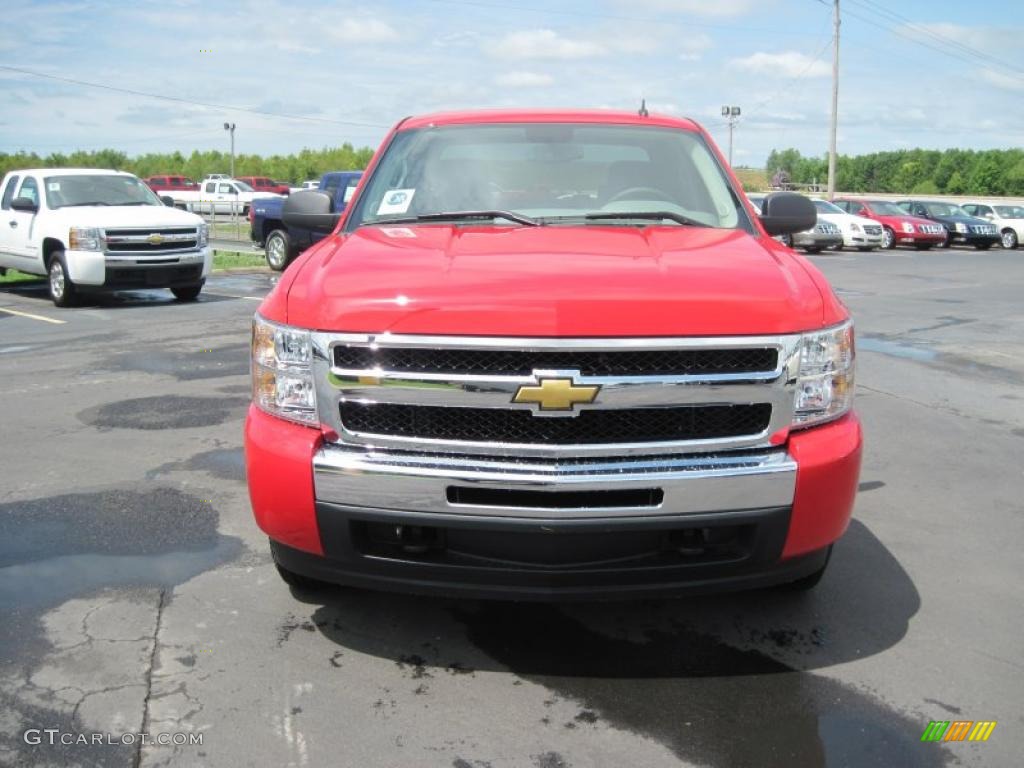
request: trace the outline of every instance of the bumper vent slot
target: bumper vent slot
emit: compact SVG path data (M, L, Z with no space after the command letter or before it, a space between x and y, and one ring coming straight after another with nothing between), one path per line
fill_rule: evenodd
M490 507L511 507L557 509L617 508L626 507L657 507L663 502L664 494L661 488L608 490L572 491L537 491L454 486L448 486L447 499L450 504Z

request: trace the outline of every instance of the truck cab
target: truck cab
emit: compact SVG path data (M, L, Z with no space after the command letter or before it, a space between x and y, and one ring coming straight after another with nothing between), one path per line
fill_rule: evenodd
M256 244L264 246L268 265L275 271L281 271L301 252L324 237L324 233L301 227L290 227L283 221L284 200L272 198L256 198L249 212L251 238ZM315 189L329 197L331 213L339 215L344 212L362 176L362 171L340 171L324 173Z

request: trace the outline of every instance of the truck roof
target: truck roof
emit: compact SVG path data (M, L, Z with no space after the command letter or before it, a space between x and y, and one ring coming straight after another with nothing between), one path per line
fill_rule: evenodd
M42 175L45 174L78 175L133 175L126 171L119 171L110 169L90 168L31 168L29 169L12 169L9 173Z
M444 125L534 122L541 123L560 123L569 122L580 123L652 125L694 131L700 130L692 119L653 114L642 116L636 111L592 109L489 109L479 110L442 112L408 118L399 125L400 130Z

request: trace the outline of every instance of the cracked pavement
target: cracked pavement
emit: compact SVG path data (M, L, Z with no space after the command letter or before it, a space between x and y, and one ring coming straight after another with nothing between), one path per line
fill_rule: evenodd
M7 397L0 459L0 766L439 766L459 768L639 766L1012 765L1024 746L1017 706L1024 679L1020 648L1024 473L1018 458L1024 446L1024 258L1019 251L835 254L815 258L858 318L858 405L868 438L856 517L817 592L802 598L776 591L629 604L532 605L428 599L339 589L297 593L280 582L248 508L240 428L247 400L247 322L270 283L266 275L214 277L198 305L174 305L163 292L140 292L59 313L63 326L5 314L0 321L0 372ZM184 733L203 736L202 745L26 744L26 728L51 728L70 733ZM1000 722L987 744L922 745L919 735L932 719L992 719ZM52 316L41 285L0 290L0 305Z

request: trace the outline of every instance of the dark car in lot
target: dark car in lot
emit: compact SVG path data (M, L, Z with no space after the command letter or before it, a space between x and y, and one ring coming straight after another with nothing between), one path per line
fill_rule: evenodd
M926 218L911 215L893 201L850 197L834 199L834 204L849 213L878 221L883 227L883 248L891 249L898 245L910 245L919 250L926 250L938 245L944 245L947 231L943 225Z
M281 271L301 252L324 237L324 234L286 225L283 220L285 198L275 197L255 198L248 212L251 238L257 245L264 245L268 264L274 271ZM330 197L334 214L343 212L362 175L362 171L337 171L325 173L322 177L317 191L324 193Z
M897 204L907 213L942 224L946 230L945 240L940 247L948 247L953 244L973 245L977 250L986 250L1001 241L997 227L983 219L972 216L957 204L942 201L926 200L902 200Z

